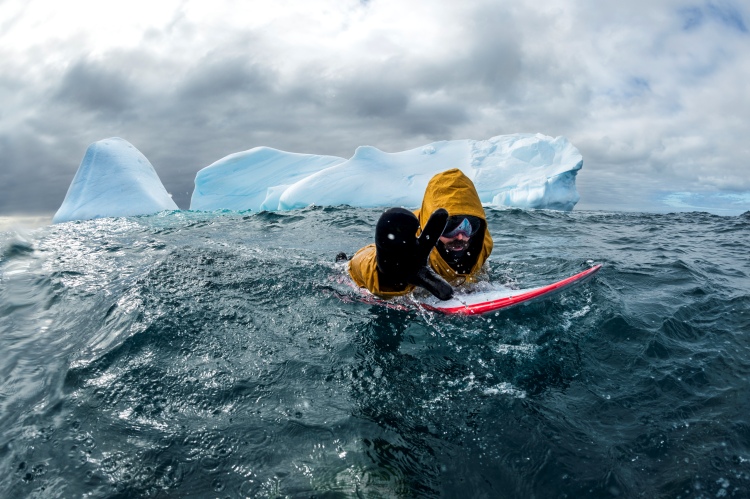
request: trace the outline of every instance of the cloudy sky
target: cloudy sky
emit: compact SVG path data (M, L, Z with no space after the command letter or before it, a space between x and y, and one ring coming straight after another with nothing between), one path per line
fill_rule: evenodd
M289 151L350 157L358 145L371 145L388 152L402 151L442 139L483 139L507 133L528 132L567 137L583 154L584 166L576 180L581 199L577 209L664 211L707 207L718 213L740 213L750 209L750 5L747 1L631 0L622 3L593 0L543 0L536 2L493 0L283 0L265 1L191 0L67 0L0 0L0 215L54 212L60 205L89 143L115 135L126 139L146 155L179 206L187 209L196 171L226 155L263 145Z

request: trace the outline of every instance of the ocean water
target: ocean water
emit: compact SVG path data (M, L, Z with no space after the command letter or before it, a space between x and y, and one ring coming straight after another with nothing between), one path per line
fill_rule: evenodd
M344 282L344 266L333 262L338 251L350 254L372 239L379 211L341 207L274 213L166 213L155 216L97 220L0 233L0 497L475 497L479 498L750 497L750 212L733 218L697 213L659 215L597 212L487 211L496 246L488 265L491 281L523 287L545 284L601 262L604 268L590 282L543 301L481 317L448 317L418 310L400 311L358 302Z

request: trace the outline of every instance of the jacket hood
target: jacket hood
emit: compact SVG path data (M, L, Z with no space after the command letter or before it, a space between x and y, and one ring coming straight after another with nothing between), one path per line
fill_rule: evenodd
M481 202L473 182L459 169L451 169L435 175L428 183L420 210L415 213L419 219L420 226L424 227L432 213L439 208L443 208L447 210L450 216L459 215L469 215L479 217L483 222L483 236L478 233L475 237L481 238L481 246L477 240L477 249L479 253L476 261L468 275L475 275L490 255L493 247L493 241L487 229L486 216ZM459 274L448 265L436 249L430 254L430 262L437 272L447 278L457 277L468 274Z
M418 216L421 226L425 225L431 214L438 208L443 208L447 210L450 216L457 215L469 215L476 216L486 221L485 213L473 182L462 172L458 169L452 169L439 173L432 177L427 186L420 211Z

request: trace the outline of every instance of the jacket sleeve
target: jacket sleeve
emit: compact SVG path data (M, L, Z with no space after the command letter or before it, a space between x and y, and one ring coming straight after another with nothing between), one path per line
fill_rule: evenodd
M359 250L354 256L353 256L348 265L349 274L356 285L367 289L372 293L382 298L390 298L407 294L414 289L414 285L409 285L403 290L399 290L385 289L380 286L377 268L376 252L376 248L373 243Z

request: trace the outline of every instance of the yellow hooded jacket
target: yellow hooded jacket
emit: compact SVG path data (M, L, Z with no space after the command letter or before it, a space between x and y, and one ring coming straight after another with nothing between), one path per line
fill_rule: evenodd
M424 227L432 213L439 208L445 208L450 215L469 215L481 218L484 223L483 243L478 257L469 274L459 274L447 263L436 249L432 250L429 259L430 264L434 271L454 285L459 278L470 281L477 275L492 251L493 241L487 227L485 213L473 182L458 169L451 169L435 175L427 185L421 208L414 212L420 222L420 226ZM386 289L380 286L377 268L376 249L373 243L357 251L349 263L349 274L358 286L366 288L372 293L385 298L407 294L414 289L413 284L402 290ZM473 237L482 237L480 233Z

